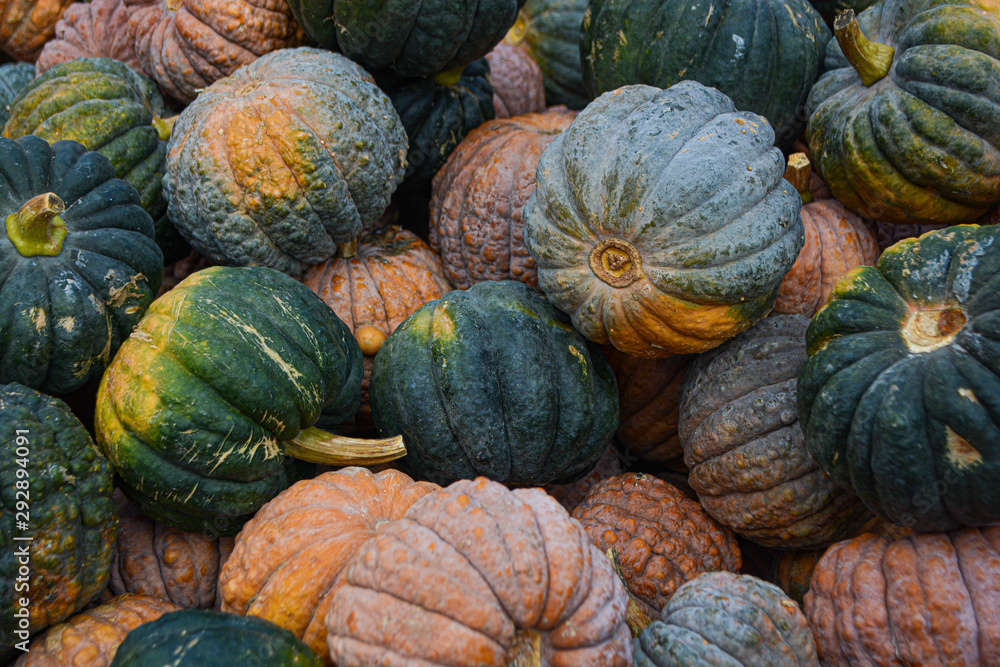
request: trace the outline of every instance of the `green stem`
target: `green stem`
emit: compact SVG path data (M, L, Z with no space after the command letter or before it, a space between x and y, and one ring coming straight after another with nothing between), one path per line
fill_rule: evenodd
M796 189L800 195L804 204L811 203L814 199L810 189L810 184L812 172L811 164L805 153L799 152L789 156L784 178L792 184Z
M332 434L315 427L303 431L295 438L283 443L286 455L310 462L333 466L370 466L389 462L405 456L406 451L402 436L397 436L386 439L359 439Z
M169 140L175 123L179 116L179 114L168 118L164 118L154 117L151 123L152 125L157 131L160 140L165 141Z
M847 9L837 15L834 25L834 31L839 44L845 56L860 76L865 86L870 86L885 77L891 68L894 56L895 50L892 46L868 40L861 31L853 10Z
M7 236L22 256L28 257L39 256L55 256L60 253L67 231L64 221L58 216L66 210L63 201L53 193L44 193L29 200L16 212L8 216L5 221Z
M515 46L520 45L526 38L528 31L528 20L522 10L519 14L513 26L509 29L502 42Z
M337 255L339 258L349 259L357 256L357 250L358 240L354 238L352 241L345 243L338 244Z
M452 86L458 83L459 80L464 67L460 67L451 70L439 73L433 76L433 79L436 83L447 86Z

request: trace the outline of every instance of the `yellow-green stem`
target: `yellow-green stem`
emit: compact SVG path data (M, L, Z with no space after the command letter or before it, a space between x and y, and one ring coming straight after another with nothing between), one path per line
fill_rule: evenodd
M459 80L464 67L460 67L451 70L439 73L433 76L433 79L436 83L447 86L452 86L458 83Z
M814 199L810 189L810 184L812 172L811 164L805 153L800 152L793 154L789 157L784 178L792 184L796 189L800 195L804 204L811 203Z
M7 236L21 255L26 257L41 256L57 256L60 252L67 233L65 222L58 216L66 210L63 201L53 193L44 193L29 200L16 212L9 215L5 221Z
M893 61L895 50L892 46L868 40L861 31L853 10L847 9L837 15L834 25L834 31L839 44L845 56L860 76L865 86L870 86L885 77L890 71Z
M389 462L403 457L407 452L401 435L386 439L359 439L332 434L317 428L313 427L303 431L295 438L283 443L286 454L294 458L335 467L346 466L370 466Z
M541 636L539 632L531 629L520 629L515 632L514 640L507 652L505 663L505 667L542 667L541 644Z
M152 125L157 131L159 138L163 141L169 140L175 123L179 116L176 115L168 118L164 118L154 117L152 121Z
M349 259L357 256L357 250L358 240L354 238L352 241L345 243L338 244L337 255L339 258Z
M515 22L505 35L503 42L515 46L520 45L525 39L527 35L529 22L522 9Z

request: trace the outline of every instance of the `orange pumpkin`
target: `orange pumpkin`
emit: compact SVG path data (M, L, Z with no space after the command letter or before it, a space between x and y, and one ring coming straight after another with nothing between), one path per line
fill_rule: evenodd
M55 26L60 17L73 0L4 0L0 5L0 49L16 60L34 62L45 44L55 33Z
M36 63L36 73L40 75L53 66L77 58L97 58L104 57L118 60L141 73L141 67L135 52L133 43L128 34L128 10L123 0L91 0L91 2L75 2L68 7L60 20L55 24L55 38L46 43Z
M493 100L496 118L501 119L531 113L540 113L546 110L544 85L541 70L526 52L512 45L501 43L486 55L490 70L489 77L494 91Z

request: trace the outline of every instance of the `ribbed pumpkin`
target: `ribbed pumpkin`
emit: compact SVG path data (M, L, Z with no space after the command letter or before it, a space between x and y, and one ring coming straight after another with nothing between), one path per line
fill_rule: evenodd
M803 244L800 196L783 177L786 164L768 123L754 113L737 112L732 102L718 91L687 80L665 91L637 84L604 94L577 117L572 126L553 141L538 164L535 192L525 208L525 242L538 267L539 286L553 304L571 315L575 328L592 341L610 344L633 356L656 357L704 351L743 331L770 311L782 280Z
M741 555L733 534L710 518L699 505L673 486L653 476L640 473L626 473L603 480L593 486L587 496L572 512L602 554L616 547L621 564L625 583L650 617L654 618L680 586L704 572L720 570L737 571L741 565Z
M897 243L882 255L876 267L858 267L836 284L829 304L814 317L806 335L809 359L801 370L798 382L799 415L812 458L839 484L854 491L873 512L893 523L921 531L949 529L964 525L988 525L1000 521L1000 491L996 483L1000 421L993 407L1000 398L997 319L1000 315L997 286L1000 281L1000 227L956 226Z
M6 220L5 232L0 237L0 373L0 382L19 382L53 395L71 392L100 375L120 344L138 323L160 285L163 263L162 251L155 245L152 219L140 206L139 195L133 187L116 178L111 161L73 141L60 141L52 145L33 135L14 140L0 138L0 216Z
M399 471L388 470L375 475L365 469L356 467L325 473L313 479L298 482L263 507L239 534L233 554L222 571L219 584L224 600L222 610L267 619L289 630L321 655L327 655L327 631L324 623L334 594L343 581L343 570L352 557L383 523L400 519L416 501L439 488L436 484L415 481Z
M790 551L782 552L773 565L770 580L801 606L804 596L808 592L813 571L825 552L826 548Z
M130 631L143 624L154 621L164 614L179 609L173 603L156 597L141 595L127 594L115 597L99 606L88 609L51 628L31 643L28 653L22 656L12 667L109 667L118 648Z
M558 501L568 512L572 512L585 498L591 488L600 481L621 474L623 470L623 462L613 441L598 460L591 472L575 482L567 484L550 484L544 486L544 490Z
M128 33L134 44L135 53L144 72L158 83L166 94L182 103L189 103L206 88L217 80L231 75L259 57L277 50L298 46L305 43L305 36L284 0L123 0L129 12Z
M952 224L974 220L1000 199L1000 174L995 166L1000 159L1000 121L987 91L1000 85L1000 54L994 45L1000 38L1000 22L995 18L1000 6L995 0L955 0L944 4L930 0L884 0L855 17L845 12L835 26L838 38L827 45L825 73L812 90L807 105L808 120L807 136L813 162L835 197L847 207L874 220L915 224Z
M0 8L0 49L16 60L29 61L33 62L37 57L45 42L53 36L56 23L66 8L74 0L6 0Z
M1000 527L966 528L952 532L924 534L893 539L868 534L831 546L817 565L803 605L824 666L837 667L868 665L891 665L895 667L914 667L928 665L995 665L1000 659L996 613L1000 600Z
M495 666L518 664L602 667L626 667L632 660L631 638L625 620L629 597L609 562L559 504L540 489L509 490L500 484L481 478L457 482L414 503L402 519L385 524L360 549L345 569L343 585L336 591L326 622L331 659L340 667L360 667L377 664L433 664Z
M62 17L56 24L54 38L46 43L36 63L37 73L42 74L54 65L77 58L111 58L122 62L137 71L142 71L134 49L134 44L128 33L128 9L123 0L91 0L87 2L74 2L67 8Z
M565 317L533 289L517 281L482 282L465 291L454 291L421 307L387 338L373 364L370 394L372 415L382 437L403 435L408 452L399 465L416 478L444 483L483 475L505 483L521 485L572 482L590 471L605 449L617 426L618 404L613 375L600 350L574 331Z
M535 172L541 155L557 136L569 127L576 115L572 112L551 111L543 114L531 114L484 123L465 138L435 177L431 202L430 244L433 249L440 253L448 279L457 288L464 289L484 280L518 280L537 287L535 263L524 244L524 206L535 190Z
M489 77L494 90L493 100L496 118L506 118L531 113L540 113L546 111L545 92L541 72L537 64L523 51L505 43L501 43L485 56L490 70Z
M342 56L315 48L286 49L262 58L206 89L178 118L171 136L164 187L171 219L196 250L216 262L229 265L263 265L297 276L309 265L331 258L338 243L348 243L380 218L403 174L407 151L404 130L388 99L364 70Z
M8 63L0 66L0 127L8 120L12 104L22 90L35 76L35 68L29 63Z

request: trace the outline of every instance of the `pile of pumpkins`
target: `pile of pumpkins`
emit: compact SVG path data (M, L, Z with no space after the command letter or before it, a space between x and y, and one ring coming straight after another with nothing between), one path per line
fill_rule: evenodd
M0 316L0 665L30 666L301 665L371 666L1000 665L1000 227L1000 0L243 0L0 0L0 90Z

